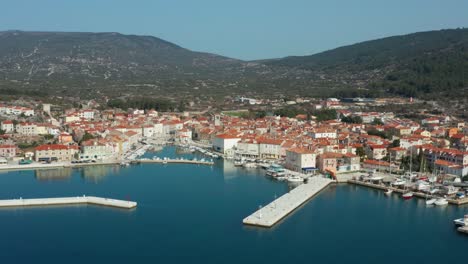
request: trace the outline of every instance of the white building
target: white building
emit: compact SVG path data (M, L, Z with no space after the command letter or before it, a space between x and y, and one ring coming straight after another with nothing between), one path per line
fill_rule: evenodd
M25 135L29 135L29 136L33 135L37 135L36 127L37 129L37 127L35 123L33 123L21 122L16 125L16 131L18 134Z
M302 173L308 174L313 173L317 170L316 165L316 154L312 150L301 148L294 148L286 150L286 168L290 170Z
M154 133L154 126L152 125L144 125L142 129L143 133L143 137L153 137Z
M219 134L221 135L216 135L213 141L213 149L218 152L225 154L226 154L228 150L232 150L233 148L237 146L237 144L241 139L241 138L235 135L223 134Z
M237 154L241 156L242 157L253 158L257 158L259 157L260 149L260 145L255 142L251 141L239 141L237 144Z
M6 120L1 122L1 130L5 131L5 133L13 133L14 131L14 125L12 121L10 120Z
M272 139L262 139L258 141L259 143L259 155L261 159L277 159L281 158L281 155L282 149L281 145L283 141L282 140Z
M88 120L90 119L94 119L94 111L92 110L81 110L83 111L78 112L78 117L83 118Z
M337 133L335 129L327 128L318 128L313 131L308 133L309 135L310 136L315 139L326 138L337 138Z

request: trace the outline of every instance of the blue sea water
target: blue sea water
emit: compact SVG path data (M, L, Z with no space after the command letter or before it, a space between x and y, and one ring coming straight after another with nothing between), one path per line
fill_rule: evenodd
M468 207L426 207L424 200L416 199L404 201L398 196L387 197L380 191L345 184L332 186L323 191L272 229L243 226L242 219L272 199L288 191L286 183L275 182L263 176L263 170L236 168L229 162L217 160L215 166L145 164L128 167L108 166L39 171L4 172L0 176L0 199L71 196L83 194L138 201L138 207L131 211L97 206L67 206L0 209L0 263L465 263L468 236L458 233L451 221L468 212ZM173 157L179 155L172 146L158 153L146 154Z

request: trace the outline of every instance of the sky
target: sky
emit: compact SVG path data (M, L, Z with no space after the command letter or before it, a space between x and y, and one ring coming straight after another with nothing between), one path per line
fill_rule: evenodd
M286 0L39 0L0 0L0 30L58 31L103 32L117 32L125 34L152 35L174 43L191 50L208 52L244 60L276 58L294 55L308 55L345 45L373 39L422 31L462 27L468 27L468 0Z

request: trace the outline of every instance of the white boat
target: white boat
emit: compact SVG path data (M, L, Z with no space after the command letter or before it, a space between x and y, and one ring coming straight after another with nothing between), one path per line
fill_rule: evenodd
M452 186L444 186L443 188L445 193L448 195L452 195L457 193L459 189L459 188Z
M299 182L304 182L304 179L302 177L296 176L292 175L294 176L289 176L287 180L288 180L288 182L298 183Z
M432 205L438 200L435 198L431 198L433 199L426 200L426 205Z
M373 176L369 178L367 178L371 181L379 181L383 180L383 177L381 176Z
M419 181L416 185L418 191L429 191L431 186L427 182L421 181Z
M245 164L243 162L239 161L235 161L234 164L234 166L239 167L243 166Z
M279 181L283 181L287 179L287 177L285 176L278 176L274 178Z
M407 192L402 195L403 199L407 200L412 198L413 197L413 193L411 192Z
M392 181L392 185L397 186L401 186L405 184L407 182L404 180L399 179L395 180L393 183Z
M438 206L443 206L448 204L448 201L444 198L440 198L438 199L433 203Z
M255 163L249 162L242 165L244 166L242 167L247 168L256 168L257 165Z
M393 190L389 189L385 192L385 195L390 196L393 192Z
M465 215L464 218L455 219L454 222L455 225L458 226L464 226L468 224L468 215Z

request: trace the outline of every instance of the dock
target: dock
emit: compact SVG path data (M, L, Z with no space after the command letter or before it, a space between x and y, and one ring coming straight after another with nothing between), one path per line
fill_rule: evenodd
M76 197L67 197L49 198L21 199L0 200L0 208L9 207L17 207L38 206L61 205L88 204L105 206L129 209L137 207L137 202L97 197L93 196L78 196Z
M402 194L404 193L408 191L406 189L406 191L400 188L398 188L390 186L384 186L384 185L367 182L356 180L348 180L348 183L354 184L367 187L381 190L385 191L390 190L388 189L393 190L393 192ZM451 204L456 205L460 205L467 204L468 202L468 198L457 199L453 199L447 198L447 201ZM422 192L412 191L414 197L423 198L425 199L428 198L433 196Z
M143 160L139 159L141 160L136 160L133 162L142 164L144 163L149 164L153 163L154 164L187 164L206 165L210 165L208 166L214 165L214 162L209 161L191 160L172 159L162 160L157 160L147 159Z
M243 219L243 224L265 227L271 227L296 209L330 184L333 180L320 177L310 177L308 182L299 186L275 200L269 204L261 208L249 216Z

